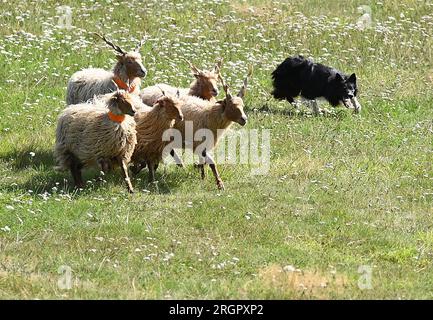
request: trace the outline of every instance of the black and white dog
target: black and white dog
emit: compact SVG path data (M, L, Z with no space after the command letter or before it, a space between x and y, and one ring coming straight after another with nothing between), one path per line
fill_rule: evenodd
M293 104L295 97L300 96L308 100L313 100L313 110L317 115L320 111L315 98L325 98L332 106L336 106L342 103L348 108L353 108L356 113L360 112L361 106L356 98L357 92L356 76L354 73L349 76L333 68L320 64L314 62L300 55L293 57L289 57L276 68L272 73L273 85L274 89L272 93L275 99L284 100L284 99Z

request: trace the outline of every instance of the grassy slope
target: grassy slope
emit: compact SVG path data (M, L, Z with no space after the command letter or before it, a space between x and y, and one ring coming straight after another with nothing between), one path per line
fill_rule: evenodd
M2 3L0 21L0 229L0 298L280 298L432 298L433 213L432 206L433 189L432 32L432 6L424 1L385 1L384 5L371 4L376 29L359 31L350 27L358 19L357 2L312 0L303 2L244 1L240 2L196 2L146 1L146 5L131 1L134 11L110 1L64 1L74 8L73 31L55 29L56 2L21 2L17 5ZM150 72L145 83L166 82L188 85L190 76L182 57L209 66L220 55L226 60L224 71L232 87L239 87L248 62L255 64L254 79L246 101L250 121L248 128L271 128L271 170L267 176L250 176L248 166L221 166L221 173L228 191L218 194L211 177L202 182L192 167L182 171L170 166L160 169L158 187L150 187L144 181L134 181L138 190L151 190L127 196L118 173L103 182L94 179L88 189L78 193L71 189L68 175L54 172L51 152L54 141L55 120L63 105L66 80L76 70L90 65L110 68L113 62L112 52L85 32L98 30L101 25L116 40L127 47L145 31L152 37L142 51ZM340 109L330 117L313 118L304 113L290 116L288 105L269 99L270 84L269 73L285 56L296 53L311 55L317 60L358 74L364 111L358 117ZM373 290L360 290L357 286L359 265L370 265L373 269ZM71 266L75 281L72 290L60 290L57 285L60 265ZM285 265L293 265L303 273L280 272ZM19 30L34 34L36 39L29 42Z

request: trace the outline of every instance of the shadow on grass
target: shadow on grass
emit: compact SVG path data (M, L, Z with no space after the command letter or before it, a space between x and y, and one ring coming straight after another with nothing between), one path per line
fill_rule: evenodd
M73 193L76 195L93 193L94 192L107 192L106 188L116 185L122 186L126 192L126 185L121 175L120 169L116 168L105 176L101 176L97 169L90 168L83 170L83 177L86 182L86 187L82 190L76 189L69 171L62 172L55 170L55 162L52 150L44 150L28 147L21 149L17 146L13 151L4 154L0 154L0 161L7 164L7 167L11 168L11 176L18 175L22 175L29 178L22 183L18 182L8 183L4 181L1 188L6 191L17 192L15 191L27 192L31 191L36 194L51 193L55 190L61 190L65 193ZM173 192L185 178L185 169L177 168L169 172L165 168L161 168L157 171L156 176L158 183L152 184L148 184L148 173L146 168L135 177L130 171L130 175L133 185L137 192L144 189L153 193L168 194ZM13 181L18 181L23 180L19 178Z
M191 181L191 179L197 179L197 181L200 181L200 176L198 170L194 169L190 169L188 166L184 168L180 168L175 165L171 165L171 170L168 170L168 166L161 166L156 172L155 177L156 181L152 183L148 183L148 172L147 168L143 169L139 174L135 175L131 174L132 181L135 188L141 190L146 190L152 193L161 194L170 194L180 187L179 186L187 181Z
M259 107L254 109L254 112L259 113L263 113L286 116L292 118L327 118L342 119L348 116L348 111L344 108L336 107L334 108L330 106L321 106L322 108L324 107L330 111L323 114L319 116L315 116L309 108L304 106L300 108L297 108L289 104L284 108L278 108L272 107L268 104L264 104Z
M34 169L48 167L54 167L55 164L53 150L43 150L27 146L23 149L16 149L20 147L15 145L15 149L5 154L0 154L0 159L10 164L13 170L18 171L25 169L34 168Z

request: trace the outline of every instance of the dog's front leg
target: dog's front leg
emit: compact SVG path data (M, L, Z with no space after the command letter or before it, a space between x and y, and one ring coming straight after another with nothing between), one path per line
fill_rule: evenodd
M323 112L322 111L319 106L316 100L312 100L311 104L314 115L318 116L319 115Z
M351 101L354 107L354 111L355 113L359 113L360 112L362 107L361 108L361 104L358 101L356 97L353 97Z

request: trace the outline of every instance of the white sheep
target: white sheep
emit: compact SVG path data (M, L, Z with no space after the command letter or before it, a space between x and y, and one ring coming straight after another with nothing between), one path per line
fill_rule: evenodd
M90 68L79 71L72 75L68 83L67 88L66 101L68 105L76 104L85 102L91 99L95 96L116 91L119 88L138 95L140 91L141 79L145 77L147 72L142 63L142 58L139 51L144 42L142 39L134 51L126 52L119 47L108 40L104 36L97 34L100 37L117 52L117 62L112 71L96 68Z
M180 98L184 103L181 108L184 118L184 122L175 122L174 129L178 130L182 136L182 146L174 145L174 147L190 148L199 156L200 162L199 166L202 178L205 176L204 168L204 164L209 164L217 183L218 189L224 189L224 185L222 180L219 175L215 162L209 152L216 146L224 131L235 122L243 126L247 123L247 117L243 109L244 105L243 98L246 92L248 78L251 74L251 68L248 75L245 79L242 87L237 96L232 96L221 75L219 77L223 85L226 96L224 99L216 102L206 101L199 98L187 96L181 96ZM212 141L205 141L210 137L207 136L202 139L197 139L196 135L199 131L204 133L207 132L211 133ZM192 125L193 135L188 139L193 139L192 141L187 139L186 130L186 125ZM206 142L206 148L202 150L203 142Z
M196 67L189 61L185 60L189 65L195 78L195 79L191 84L189 88L179 88L166 84L159 84L141 89L140 96L143 102L148 105L153 105L162 95L161 90L170 95L174 95L179 91L181 96L185 95L194 96L207 100L215 100L215 98L218 94L218 76L221 66L222 60L220 59L211 71L201 70Z
M129 93L123 90L117 90L109 98L95 99L91 102L70 106L65 109L59 117L56 134L55 156L60 170L70 170L76 186L82 188L84 184L82 179L81 170L86 167L97 166L102 167L103 171L108 171L107 165L115 164L120 165L124 177L127 183L128 191L132 193L133 189L127 169L136 144L136 126L134 118L135 110L134 104Z
M149 182L154 181L155 173L159 163L162 159L165 146L170 142L164 141L163 136L165 131L173 127L176 121L183 121L183 115L180 108L182 103L177 97L163 95L152 107L143 107L139 109L135 116L137 135L137 143L132 158L134 165L132 170L136 174L147 165L149 172Z

